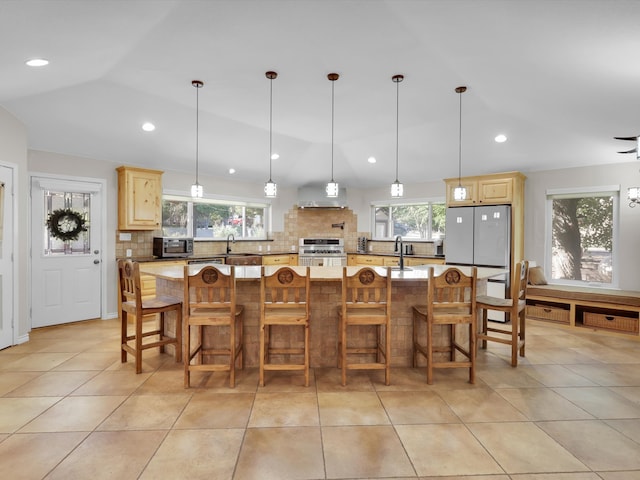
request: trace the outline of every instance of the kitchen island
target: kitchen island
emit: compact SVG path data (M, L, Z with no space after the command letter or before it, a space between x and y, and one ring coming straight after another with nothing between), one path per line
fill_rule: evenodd
M338 329L337 308L341 303L342 267L311 266L310 270L311 282L311 367L328 367L337 365L337 351ZM427 292L428 266L418 266L402 270L392 269L392 366L412 366L412 305L426 303ZM259 333L260 266L235 266L237 285L237 303L244 306L245 367L258 367ZM176 265L163 265L163 262L143 265L141 272L156 277L156 292L183 298L184 267ZM486 292L486 279L506 273L504 269L480 267L478 271L478 293ZM367 338L374 335L374 330L363 326L357 334ZM190 273L195 273L207 264L195 264L188 267ZM450 266L442 265L433 265L436 276ZM347 267L348 274L353 274L366 266ZM283 336L276 339L284 344L293 339ZM266 266L265 271L269 273L281 267L275 266ZM458 266L463 273L470 273L470 267ZM214 265L223 270L230 266ZM372 267L383 272L385 267ZM297 270L305 267L290 267Z

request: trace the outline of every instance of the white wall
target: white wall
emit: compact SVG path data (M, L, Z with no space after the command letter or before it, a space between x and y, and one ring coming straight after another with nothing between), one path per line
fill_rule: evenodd
M28 192L29 194L27 175L27 135L25 126L0 106L0 163L15 166L17 171L17 181L13 188L18 208L17 223L17 232L18 240L14 248L14 263L16 275L14 284L18 293L18 304L13 306L16 318L14 336L18 343L27 340L30 327L30 322L28 316L28 289L27 279L28 247L27 243L28 231Z
M619 258L618 270L619 274L619 288L627 290L640 290L640 276L637 271L640 261L640 253L637 247L640 236L640 207L630 208L626 199L628 186L640 186L639 161L629 163L528 173L525 185L525 258L536 261L540 265L544 265L545 224L546 189L591 187L598 186L620 185L619 234L618 250Z

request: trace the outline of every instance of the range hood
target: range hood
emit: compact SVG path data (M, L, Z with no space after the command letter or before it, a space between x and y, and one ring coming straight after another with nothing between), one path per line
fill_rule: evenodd
M346 188L339 188L338 197L332 198L327 198L324 184L315 184L313 185L306 185L298 189L298 208L323 208L327 209L336 208L346 208L347 205Z

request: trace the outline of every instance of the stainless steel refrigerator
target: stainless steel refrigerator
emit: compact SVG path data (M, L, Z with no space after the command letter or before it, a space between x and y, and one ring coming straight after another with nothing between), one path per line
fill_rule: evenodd
M446 225L445 258L447 264L458 264L505 268L510 269L511 206L507 205L488 206L451 207L446 210ZM487 294L504 298L509 286L510 272L500 277L490 279L487 288ZM505 321L504 314L497 312L490 312L490 320Z

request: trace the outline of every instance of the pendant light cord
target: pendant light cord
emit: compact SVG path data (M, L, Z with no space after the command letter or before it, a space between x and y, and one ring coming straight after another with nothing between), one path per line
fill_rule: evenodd
M334 89L335 81L332 81L332 92L331 115L331 182L334 182Z
M458 90L459 96L459 186L461 186L461 140L462 136L461 132L462 126L462 94L466 89L466 87L463 91L462 87L458 87L457 92Z
M196 85L196 184L199 184L198 176L199 172L199 89L200 87Z
M270 113L269 122L269 176L269 183L272 183L272 155L273 157L272 148L272 98L273 80L274 76L270 76L270 105L269 109Z
M396 176L395 181L398 182L399 157L399 82L402 80L398 78L396 81L397 90L396 101Z

